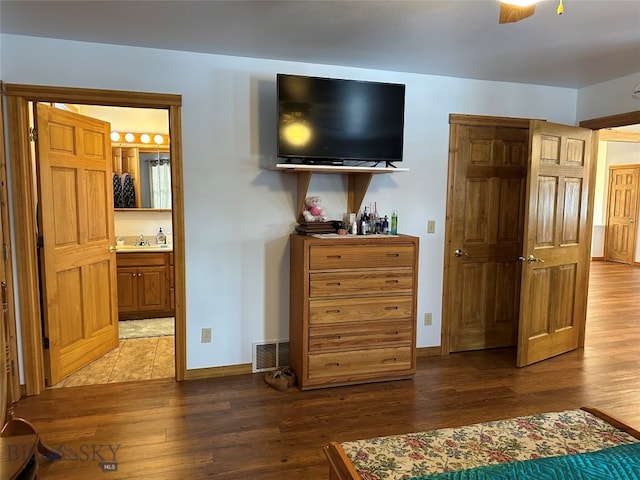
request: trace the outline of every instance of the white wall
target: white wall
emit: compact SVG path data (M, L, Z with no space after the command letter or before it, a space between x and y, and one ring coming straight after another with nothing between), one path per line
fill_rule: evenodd
M276 113L275 76L278 72L406 83L405 162L401 165L411 172L374 176L365 203L376 201L382 213L399 209L399 232L421 237L418 308L418 347L440 345L445 207L450 112L548 119L556 123L575 124L577 91L569 89L461 79L341 67L94 44L7 35L2 35L0 55L4 82L181 94L183 99L182 119L184 166L187 309L187 365L189 369L251 362L251 341L283 339L288 337L288 236L294 226L295 176L260 168L277 162L275 155ZM345 179L332 175L318 175L313 178L308 192L322 196L324 208L332 218L341 218L346 206ZM200 328L212 327L213 343L200 344ZM421 320L426 312L433 312L433 326L424 327ZM436 220L436 234L426 234L426 220Z
M577 93L577 107L576 114L577 122L629 112L640 110L640 99L632 97L635 85L640 84L640 70L638 73L619 78L611 81L605 82L580 89Z
M77 105L79 114L102 120L111 123L111 131L145 133L151 134L152 137L155 133L165 134L169 133L168 111L149 108L145 109L138 108L116 107L88 105Z
M165 234L173 236L172 219L172 213L169 211L156 211L147 209L137 210L127 211L116 211L114 215L115 227L115 236L137 237L141 235L148 237L154 238L161 227Z
M608 142L604 141L598 143L596 174L594 193L594 208L592 232L591 258L600 258L604 256L604 242L606 219L607 180L607 152Z

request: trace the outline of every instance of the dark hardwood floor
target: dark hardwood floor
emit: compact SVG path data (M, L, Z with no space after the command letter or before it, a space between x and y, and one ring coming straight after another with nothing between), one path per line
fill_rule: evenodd
M640 268L599 262L593 262L585 348L521 369L515 368L515 349L502 349L420 358L415 379L304 392L293 388L280 393L266 385L261 374L177 383L166 380L51 389L39 396L21 399L16 413L32 421L48 445L61 450L65 458L52 463L42 462L40 478L51 479L232 479L326 479L328 471L321 447L331 441L344 441L473 423L539 412L590 406L598 407L638 428L640 424ZM99 463L116 460L118 470L102 474Z

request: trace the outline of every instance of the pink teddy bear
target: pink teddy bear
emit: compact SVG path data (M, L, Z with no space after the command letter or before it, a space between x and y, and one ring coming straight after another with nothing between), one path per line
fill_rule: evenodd
M313 197L308 197L305 201L306 206L303 215L304 219L308 222L313 222L320 221L325 222L328 218L325 214L320 204L320 197L316 196L311 196Z

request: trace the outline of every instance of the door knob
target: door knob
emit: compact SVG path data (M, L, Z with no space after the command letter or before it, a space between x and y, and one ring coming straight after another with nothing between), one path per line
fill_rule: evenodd
M459 249L457 249L454 251L454 255L457 257L465 256L469 256L469 253L466 251Z
M111 245L109 247L109 251L112 253L117 251L116 247Z
M524 256L519 256L518 259L522 261L533 262L545 263L545 260L539 257L536 257L532 255L529 255L529 256L525 258Z
M635 223L635 220L632 219L628 222L631 223Z

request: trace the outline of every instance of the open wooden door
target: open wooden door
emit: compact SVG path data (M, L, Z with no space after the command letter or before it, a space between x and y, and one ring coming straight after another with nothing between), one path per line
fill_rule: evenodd
M530 128L530 165L528 176L524 237L517 366L525 366L577 348L581 342L585 326L591 236L588 213L592 187L592 130L532 120Z
M638 216L638 201L640 178L640 167L630 165L628 166L613 166L609 168L609 185L607 209L607 216L605 242L605 260L632 265L634 261L637 228L636 220Z
M114 243L114 226L110 128L108 123L37 103L36 108L38 198L41 245L40 251L43 310L43 327L45 338L45 376L50 386L118 345L116 258Z
M516 345L520 294L521 263L518 259L523 246L524 195L528 156L528 123L523 121L523 127L488 125L470 125L456 124L452 122L452 150L456 156L452 169L455 187L450 193L448 215L451 224L448 254L448 290L450 298L449 352L512 346Z

